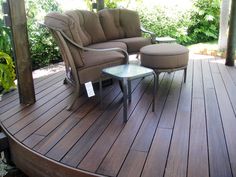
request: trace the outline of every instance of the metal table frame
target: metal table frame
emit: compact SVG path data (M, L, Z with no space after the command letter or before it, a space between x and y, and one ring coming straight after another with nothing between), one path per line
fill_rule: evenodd
M126 123L128 119L127 116L128 116L127 109L127 101L131 102L131 80L132 80L144 77L151 75L153 75L154 79L153 92L153 99L152 110L154 113L155 109L155 98L157 87L157 76L154 70L141 66L129 64L125 64L127 65L121 65L113 67L103 69L102 72L102 74L99 80L99 84L100 100L102 106L102 77L103 75L107 75L111 77L112 78L119 80L122 84L123 94L123 115L124 123ZM128 73L124 72L130 69L136 69L137 72L131 75L129 74L131 73ZM120 69L120 73L118 73L112 72L112 69ZM142 69L147 72L138 72L138 69Z

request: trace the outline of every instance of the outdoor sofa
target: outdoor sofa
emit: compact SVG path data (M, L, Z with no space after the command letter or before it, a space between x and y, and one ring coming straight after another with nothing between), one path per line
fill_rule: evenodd
M128 63L128 54L138 53L141 48L152 43L153 33L144 30L142 31L147 32L152 36L149 38L143 38L138 13L134 11L125 9L105 9L95 13L90 11L80 10L72 10L64 13L52 12L46 15L44 23L51 31L59 47L63 59L65 63L66 71L66 77L65 81L69 82L75 86L75 91L72 102L67 109L71 109L76 100L79 95L81 85L89 81L94 82L98 81L101 74L101 70L107 67Z

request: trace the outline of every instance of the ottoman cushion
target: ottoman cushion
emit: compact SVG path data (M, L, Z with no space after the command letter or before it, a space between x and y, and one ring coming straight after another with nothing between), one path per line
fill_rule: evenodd
M188 64L189 52L189 50L185 47L181 45L177 44L172 44L167 43L163 44L159 44L149 45L144 47L140 49L141 59L141 65L151 68L156 69L172 69L184 67Z

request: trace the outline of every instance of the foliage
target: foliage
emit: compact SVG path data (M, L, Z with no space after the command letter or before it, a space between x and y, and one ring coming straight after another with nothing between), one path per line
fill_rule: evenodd
M3 52L0 52L0 86L6 91L10 91L8 90L12 87L15 87L15 83L14 82L16 74L15 76L15 74L14 65L11 57L7 54Z
M142 2L142 0L136 0L135 2L140 5L136 9L139 13L142 25L147 29L155 32L157 36L169 36L177 39L178 42L182 44L190 44L207 41L218 39L220 6L220 0L193 0L193 6L188 12L178 8L158 6L151 8L146 8ZM56 0L25 0L26 4L26 10L28 25L28 34L29 38L32 62L33 70L55 62L61 61L58 48L48 30L39 26L38 22L43 20L43 18L49 11L61 11ZM11 52L10 31L9 29L3 26L2 15L0 11L0 50L5 52L12 56ZM129 0L104 0L106 8L116 8L120 6L129 7L133 1ZM91 0L85 0L88 6L91 6L92 2ZM1 3L4 0L0 0Z
M189 10L184 11L180 8L173 8L157 6L151 9L147 9L142 6L137 9L140 15L142 25L147 29L155 32L157 36L161 37L162 36L169 36L177 39L178 42L182 44L190 44L215 40L218 38L219 28L219 17L220 11L219 7L220 5L219 0L194 0L193 7Z
M172 9L172 8L156 6L155 8L149 9L141 7L138 10L140 17L141 22L144 27L145 28L149 30L154 32L158 37L169 36L177 39L178 42L183 44L188 43L189 39L187 35L187 30L189 23L190 25L189 11L185 12L177 9Z
M105 7L108 8L118 8L120 6L126 8L130 8L128 7L132 4L130 3L134 3L133 1L129 0L104 0ZM141 0L137 0L135 1L136 5L137 3L141 3L143 1Z
M3 51L9 54L11 53L11 47L10 34L10 30L9 28L4 26L3 21L4 20L0 19L0 37L1 35L0 40L0 51Z
M55 63L61 60L58 47L57 46L54 41L54 40L48 30L44 28L39 26L39 21L42 21L45 14L51 11L60 11L58 4L53 0L27 0L26 3L26 11L28 23L28 30L30 46L31 55L32 61L32 65L33 69L36 69L47 65L51 63Z
M108 8L117 8L119 3L123 1L121 0L104 0L105 7Z
M10 34L11 36L10 32L10 29L7 27L5 27L3 19L3 15L1 11L0 12L0 37L1 35L0 40L0 51L3 51L9 54L11 54L11 47ZM1 5L3 1L4 0L0 0L0 8L2 8Z
M220 1L218 0L194 0L194 4L192 13L191 14L191 23L188 29L189 36L191 39L191 43L203 42L208 41L215 40L218 38L219 30L220 7Z

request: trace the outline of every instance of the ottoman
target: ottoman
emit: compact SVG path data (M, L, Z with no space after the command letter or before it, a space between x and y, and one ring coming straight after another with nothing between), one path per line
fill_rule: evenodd
M184 82L186 81L187 67L189 56L189 50L185 47L181 45L177 44L169 43L165 43L161 44L158 44L150 45L143 47L140 49L141 61L141 65L155 70L158 79L158 75L162 72L172 72L178 70L184 70Z

